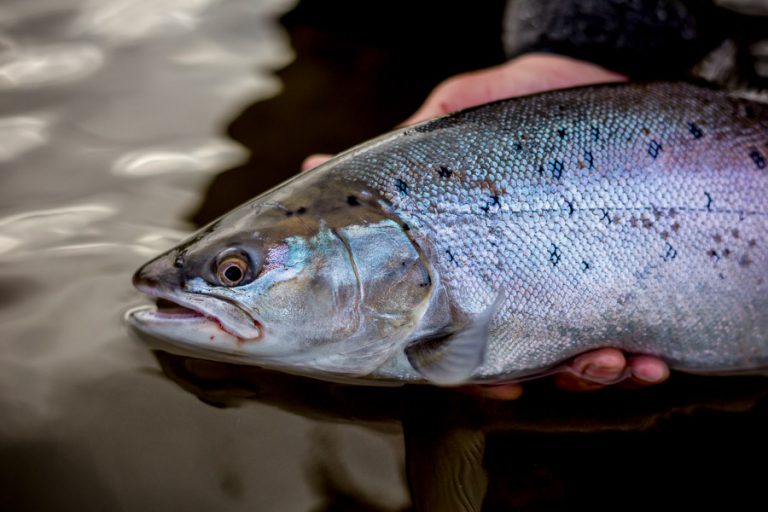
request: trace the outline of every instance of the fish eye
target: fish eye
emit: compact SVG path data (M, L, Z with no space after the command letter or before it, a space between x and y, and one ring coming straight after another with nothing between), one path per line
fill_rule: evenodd
M248 260L243 255L229 255L217 264L216 273L217 279L223 286L234 287L242 284L248 274L249 266Z

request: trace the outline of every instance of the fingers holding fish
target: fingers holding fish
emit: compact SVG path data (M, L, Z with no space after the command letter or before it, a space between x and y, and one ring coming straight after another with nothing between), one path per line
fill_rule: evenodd
M626 77L591 63L567 57L544 54L529 54L517 58L498 66L465 73L446 79L433 90L424 103L414 114L404 121L401 125L410 125L441 115L501 99L541 92L549 90L598 83L625 81ZM334 155L324 154L312 154L304 160L301 167L302 171L310 170L330 159Z
M333 157L333 155L327 154L312 154L304 159L301 165L301 171L303 172L311 170L325 162Z
M561 56L544 54L528 54L498 66L462 74L449 78L436 87L418 111L402 124L409 125L452 112L490 102L511 97L532 94L549 90L598 83L622 81L627 80L624 76L587 62Z
M617 384L622 387L641 387L658 384L667 380L669 376L669 368L663 361L653 356L641 355L626 356L622 351L614 348L604 348L580 354L564 367L566 370L554 375L553 380L556 386L566 391L575 392L588 392L597 391L610 385ZM520 383L506 383L491 385L469 386L465 389L468 393L488 399L501 400L515 400L521 397L524 389Z
M631 374L631 382L640 385L650 385L662 383L668 379L670 374L669 367L661 359L646 355L636 355L629 358L628 364Z

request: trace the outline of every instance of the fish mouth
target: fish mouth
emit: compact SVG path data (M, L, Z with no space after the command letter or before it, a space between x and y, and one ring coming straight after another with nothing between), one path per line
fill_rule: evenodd
M156 304L156 309L154 313L158 318L173 319L197 318L198 317L204 316L202 313L186 307L165 298L158 298L155 300Z
M129 314L129 320L133 325L141 330L167 338L175 338L179 341L185 341L183 337L192 335L196 337L204 331L218 330L224 338L230 338L240 344L260 340L264 334L263 325L234 303L228 300L213 296L193 294L164 289L146 284L136 286L140 291L155 299L155 306L148 306L136 309ZM216 336L209 340L214 341Z

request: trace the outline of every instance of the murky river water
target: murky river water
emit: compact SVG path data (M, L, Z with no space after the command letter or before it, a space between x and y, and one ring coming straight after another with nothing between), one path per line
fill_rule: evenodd
M149 257L174 244L194 227L185 219L199 204L213 175L233 167L217 190L229 198L212 207L209 200L197 216L205 219L286 177L277 173L252 174L254 167L271 165L267 149L243 167L248 152L225 134L228 129L237 137L254 125L307 112L307 103L250 113L228 128L240 110L282 91L274 71L292 61L293 48L313 48L315 33L296 23L289 39L277 18L295 6L287 0L4 0L0 6L0 510L409 510L549 509L599 500L631 499L633 503L653 505L664 491L683 503L706 503L712 496L751 500L757 496L765 476L748 469L749 461L764 462L767 419L764 383L749 380L680 378L656 390L573 398L539 383L517 404L495 404L436 390L346 388L257 370L156 354L128 334L121 319L126 310L145 301L130 285L130 273ZM256 131L265 137L290 138L296 164L312 147L281 124ZM382 127L351 127L339 125L332 151L373 134ZM396 102L395 115L402 116L416 105L397 96L377 100L379 109ZM358 70L383 57L373 50L352 65ZM326 131L334 132L334 116L315 103L313 115L329 117ZM409 98L424 96L430 80L422 80ZM349 109L365 102L354 96L338 99ZM375 76L397 89L403 83L385 74Z

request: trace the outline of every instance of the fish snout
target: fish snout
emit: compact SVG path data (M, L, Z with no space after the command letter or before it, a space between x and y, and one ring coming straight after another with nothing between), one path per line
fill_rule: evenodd
M160 289L171 290L178 289L182 283L182 279L181 270L174 264L177 260L176 251L171 251L152 260L141 267L134 274L132 280L133 284L138 290L153 296L152 290Z

